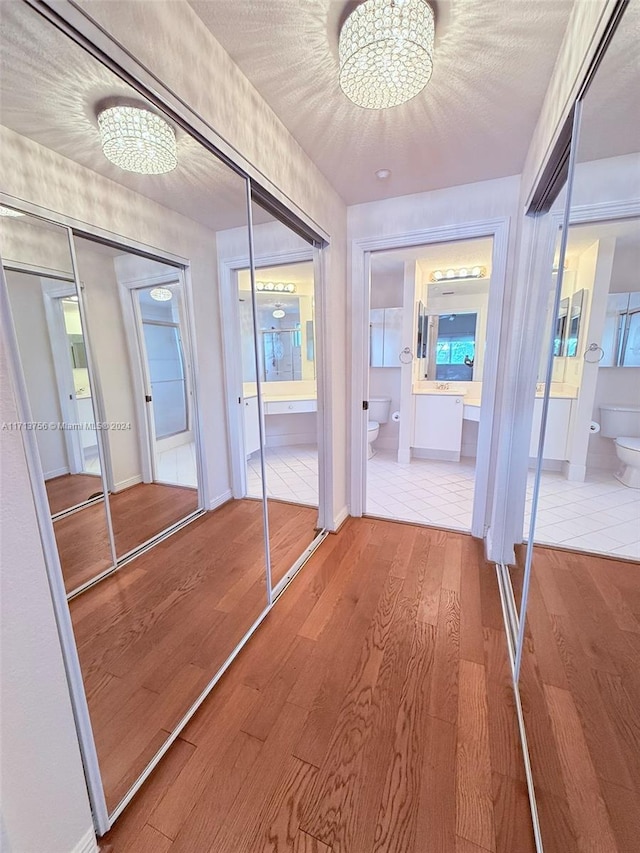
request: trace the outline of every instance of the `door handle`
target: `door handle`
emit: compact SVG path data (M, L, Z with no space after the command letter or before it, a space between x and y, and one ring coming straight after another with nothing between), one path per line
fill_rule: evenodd
M152 402L152 396L150 395L145 395L145 401L148 403Z

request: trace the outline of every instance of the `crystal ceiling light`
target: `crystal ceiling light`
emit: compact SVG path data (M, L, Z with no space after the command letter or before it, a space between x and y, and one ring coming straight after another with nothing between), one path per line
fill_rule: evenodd
M125 171L149 175L164 174L174 169L177 165L176 139L174 130L162 117L147 109L129 106L114 106L103 110L97 115L103 152L108 160Z
M172 300L172 293L170 289L163 287L156 287L149 291L150 297L156 301L161 302L166 302Z
M431 78L433 66L434 16L431 7L423 0L366 0L347 17L340 33L339 43L340 85L347 97L359 106L370 109L383 109L404 103L419 94Z

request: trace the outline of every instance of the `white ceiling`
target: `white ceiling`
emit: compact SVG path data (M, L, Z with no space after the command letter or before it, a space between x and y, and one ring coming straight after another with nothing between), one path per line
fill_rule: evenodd
M433 78L423 92L407 104L386 110L371 111L353 105L339 89L337 48L340 25L352 3L333 0L189 0L198 15L348 204L424 191L520 173L571 10L573 0L441 0L432 4L437 15ZM375 177L376 170L390 168L393 175L384 182Z

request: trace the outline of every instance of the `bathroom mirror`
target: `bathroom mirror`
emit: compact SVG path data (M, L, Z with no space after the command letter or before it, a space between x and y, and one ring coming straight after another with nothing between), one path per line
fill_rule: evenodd
M567 320L569 312L570 301L568 297L561 299L558 315L556 321L556 328L554 342L554 356L558 357L564 355L566 342L565 340L567 327Z
M610 293L608 297L606 315L602 339L603 355L601 367L640 367L640 291Z
M478 317L477 312L462 311L438 314L424 313L420 320L417 344L420 351L425 353L421 365L421 378L436 381L472 381L477 377L475 372Z
M370 367L399 367L399 354L402 348L402 335L403 313L402 307L370 309Z
M579 350L581 320L585 306L587 295L585 289L581 289L572 295L567 326L565 351L567 357L572 358L577 357Z

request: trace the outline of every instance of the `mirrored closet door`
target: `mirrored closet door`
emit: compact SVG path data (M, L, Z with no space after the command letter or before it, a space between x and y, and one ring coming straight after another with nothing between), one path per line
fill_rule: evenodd
M554 257L555 304L548 322L547 371L543 395L546 401L546 437L533 486L540 496L528 531L531 565L518 657L521 662L519 684L537 802L541 842L546 853L575 853L588 849L621 853L635 849L640 832L640 685L637 662L640 644L640 462L640 369L637 365L636 309L640 258L640 124L636 102L640 84L636 45L640 24L640 10L633 3L627 7L582 100L578 103L579 131L572 140L574 162L569 197L569 223L561 251ZM557 455L548 453L549 442L559 450Z
M248 335L229 357L222 344L229 319L220 309L220 259L225 239L232 235L239 255L250 268L249 182L176 125L157 108L24 3L6 4L0 41L1 135L5 170L2 176L2 255L16 341L16 373L23 378L30 404L28 420L71 424L74 430L41 430L34 470L40 466L51 504L55 532L58 552L46 554L50 575L61 572L71 596L68 606L83 686L71 695L77 707L88 709L92 732L82 734L97 755L98 775L89 763L85 769L95 814L116 818L267 612L271 599L264 503L260 485L236 487L231 472L248 463L230 414L237 390L224 382L227 359L241 375L244 362L257 364L255 336ZM124 160L109 144L110 132L126 129L135 142ZM259 424L250 457L260 465L262 442ZM161 142L149 152L139 140L156 138ZM253 307L244 320L255 329Z
M98 414L95 385L89 370L88 343L81 305L81 294L75 283L69 230L12 208L2 207L1 231L3 267L14 329L31 411L29 421L15 427L34 431L66 589L70 593L105 573L115 565L116 557L110 532L108 489L103 475L101 418Z

